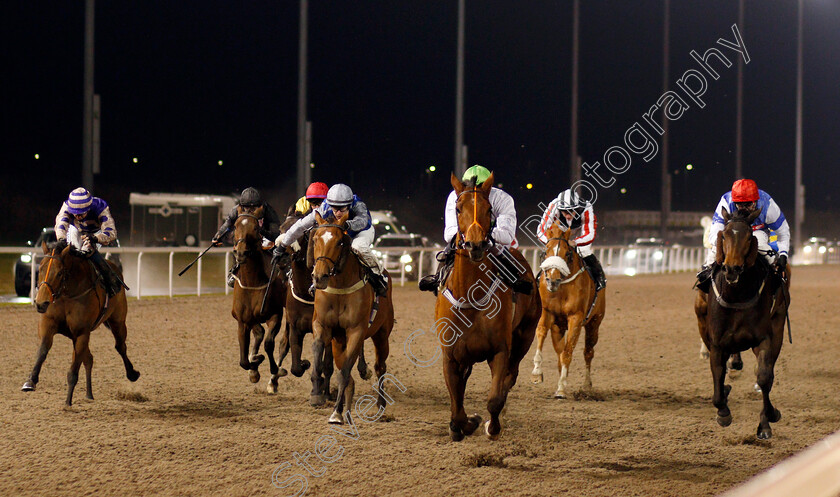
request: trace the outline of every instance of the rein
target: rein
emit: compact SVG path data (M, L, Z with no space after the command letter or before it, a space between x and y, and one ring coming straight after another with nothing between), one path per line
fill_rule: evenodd
M712 278L712 286L717 303L725 308L730 309L742 310L753 307L758 302L766 282L766 278L764 278L756 294L749 300L745 302L730 303L721 296L716 283L715 278Z
M344 242L344 236L346 236L345 226L329 223L320 225L314 228L316 231L323 228L337 228L342 230L342 238L339 243L342 245L341 254L337 261L327 256L319 256L315 258L315 262L323 259L327 261L331 264L331 269L325 274L330 278L335 277L343 271L347 256L346 252L349 251ZM321 290L327 293L337 295L345 295L354 293L364 287L367 282L367 278L363 276L354 284L349 287L341 288L328 286Z

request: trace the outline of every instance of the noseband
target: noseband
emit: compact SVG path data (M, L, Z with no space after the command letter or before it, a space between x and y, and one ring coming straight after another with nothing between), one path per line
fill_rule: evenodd
M340 268L343 266L342 261L342 257L344 254L344 241L345 227L335 224L323 224L314 228L314 231L324 228L337 228L342 230L342 236L339 245L341 249L340 255L338 261L334 260L327 256L319 256L315 259L315 263L322 259L328 261L331 266L329 270L326 274L329 278L335 276L340 272Z
M53 260L57 258L55 255L55 249L53 249L50 255L45 255L44 258L49 260L47 270L43 280L37 286L35 291L39 290L42 285L46 286L50 292L50 303L54 303L56 299L60 296L65 286L65 272L63 267L59 272L60 280L59 278L58 290L53 289L47 280L49 277Z
M237 252L236 247L239 243L246 243L246 250L242 251L242 254L245 255L249 253L249 251L247 248L247 234L245 237L234 239L234 251ZM252 214L247 213L239 214L239 218L250 218L254 220L258 223L259 222L259 218ZM260 233L257 227L257 236ZM259 242L259 236L257 238Z
M474 213L473 214L473 220L470 226L477 225L483 230L481 226L477 221L477 197L480 190L474 188L472 189L463 191L456 197L456 206L457 204L457 200L463 195L467 193L473 193L474 197L473 202ZM458 223L458 229L456 249L465 249L465 233L460 230L460 223ZM485 231L485 236L481 243L489 242L491 237L492 227Z

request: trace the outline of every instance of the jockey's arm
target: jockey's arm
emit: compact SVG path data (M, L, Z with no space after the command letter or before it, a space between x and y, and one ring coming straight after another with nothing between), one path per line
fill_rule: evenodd
M597 222L593 207L590 203L585 209L582 215L580 233L580 234L574 241L575 246L583 246L591 244L594 240L596 235Z
M777 236L777 245L779 249L779 253L787 255L790 248L790 229L785 217L776 203L771 197L769 204L765 220L767 228L774 230Z
M704 266L707 266L715 261L717 241L718 234L724 229L724 221L720 214L721 210L722 209L728 213L729 211L727 199L724 194L721 198L712 216L712 223L709 229L707 241L709 245L706 258L704 262Z
M360 232L367 229L372 226L371 216L365 203L361 201L357 201L351 208L353 212L353 216L345 222L349 231Z
M213 238L214 240L218 240L225 236L232 228L234 225L238 216L238 212L236 206L234 206L229 213L223 223L219 228L216 234Z
M557 216L556 208L557 198L551 201L543 214L541 221L536 230L536 234L542 243L546 244L548 240L548 237L546 233L554 223L556 214Z
M511 245L515 238L517 226L517 221L515 205L512 197L501 190L495 189L490 193L497 192L490 199L492 210L496 217L495 222L495 226L492 232L492 238L494 242L507 247Z
M454 189L447 198L444 216L445 223L444 234L444 239L447 244L451 243L452 239L454 239L458 231L458 223L456 209L457 196Z
M117 239L117 233L114 221L111 215L109 207L105 207L98 215L98 220L100 224L100 229L94 236L99 244L106 246Z
M317 223L315 215L318 210L314 210L293 224L285 233L278 236L275 241L275 245L280 246L287 247L295 242L303 235L305 231L315 226Z
M59 241L66 240L68 229L72 221L71 219L72 215L67 210L67 204L62 202L62 206L55 220L55 224L54 228L56 236Z
M280 228L281 222L277 213L268 203L263 203L263 224L261 228L261 232L263 236L273 241L280 233Z

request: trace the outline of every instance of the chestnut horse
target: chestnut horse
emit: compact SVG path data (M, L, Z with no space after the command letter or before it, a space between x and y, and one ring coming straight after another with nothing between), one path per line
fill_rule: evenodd
M240 349L240 366L248 372L251 383L257 383L260 378L258 367L265 358L259 351L260 344L265 337L264 349L269 360L271 377L267 387L269 393L276 393L278 378L288 373L278 367L289 350L288 340L282 335L279 343L280 355L279 361L275 363L274 354L275 340L281 325L286 294L286 286L281 275L276 275L269 286L271 252L262 249L262 236L259 230L262 206L254 214L240 213L235 223L233 254L239 269L234 277L235 281L233 296L232 316L238 323L238 338ZM266 323L269 329L267 336L261 323ZM254 344L250 344L251 332L254 336ZM268 292L263 309L263 302L266 292Z
M363 341L370 337L374 343L376 360L374 367L379 385L377 403L381 411L386 407L381 382L386 372L386 361L389 354L389 337L394 324L394 315L391 294L390 275L384 273L389 282L387 295L378 299L378 308L371 322L376 297L372 286L368 283L361 263L351 250L352 239L347 233L346 223L349 214L345 212L332 223L325 221L317 211L315 217L318 224L310 233L309 261L316 289L313 320L313 361L311 402L315 405L324 403L321 375L324 369L324 349L331 344L335 363L339 373L339 385L335 408L329 419L330 424L342 424L348 419L353 405L354 381L351 375L352 369L362 350Z
M288 271L288 277L289 287L286 295L285 310L285 334L289 342L291 351L291 373L297 377L301 377L310 366L310 361L301 359L304 335L312 332L312 320L314 308L314 297L310 295L309 290L312 285L312 277L311 268L307 266L307 258L309 243L309 232L305 232L299 240L291 245L291 266ZM330 381L333 371L332 347L326 347L325 352L324 364L325 370L321 384L323 388L322 394L328 396ZM280 230L283 234L296 222L303 217L291 207L287 214L287 218L281 226ZM363 350L359 356L358 370L362 378L368 380L372 375L366 366Z
M472 181L465 184L452 174L451 183L457 195L456 209L458 226L454 266L436 300L435 313L435 326L442 347L444 379L450 395L451 411L449 433L452 441L459 441L474 432L482 420L478 414L467 417L464 407L464 397L466 385L475 363L487 360L492 377L487 406L491 418L484 425L486 435L492 440L497 440L501 432L499 415L504 407L509 390L516 384L520 362L531 346L541 307L539 293L515 294L496 274L501 268L501 262L488 252L491 248L492 211L489 196L493 182L493 173L478 187ZM524 273L519 276L536 285L530 266L517 250L511 249L509 254L501 253L499 257L512 256Z
M584 359L586 368L583 389L587 391L592 390L591 373L591 363L594 356L594 349L599 337L599 329L605 314L605 291L596 296L594 281L587 275L580 256L570 242L572 229L563 231L556 223L549 228L545 260L541 263L540 291L542 306L542 313L536 334L537 344L532 375L533 383L541 383L543 379L541 350L546 336L550 331L553 345L558 357L558 366L560 377L554 399L565 399L567 395L567 379L573 352L582 329L585 329Z
M71 368L67 375L67 387L66 406L72 405L73 392L78 380L79 369L84 363L86 371L86 399L93 399L91 377L93 358L89 348L90 333L102 323L110 329L115 339L115 347L123 360L127 378L134 383L141 375L133 366L126 353L126 327L127 303L124 289L108 299L104 286L99 284L97 274L91 262L73 247L60 243L50 251L46 244L41 245L46 255L40 264L38 289L35 300L37 311L42 314L39 323L39 335L41 342L37 352L35 364L29 378L22 387L23 392L35 390L42 365L51 347L56 333L66 336L72 340L74 345ZM115 263L107 262L120 274Z
M730 355L752 348L757 360L757 382L763 397L763 404L756 436L760 439L769 439L772 435L770 423L780 420L781 414L772 404L769 397L774 379L774 366L782 346L784 324L789 303L787 296L790 272L788 266L785 285L780 284L765 259L758 252L758 243L752 232L751 224L760 211L750 214L741 212L731 215L722 208L720 213L726 224L717 237L716 260L718 267L712 275L712 293L698 292L695 302L695 309L701 338L708 349L714 385L713 405L717 408L717 422L724 427L731 424L732 418L727 402L731 386L725 385L726 363Z

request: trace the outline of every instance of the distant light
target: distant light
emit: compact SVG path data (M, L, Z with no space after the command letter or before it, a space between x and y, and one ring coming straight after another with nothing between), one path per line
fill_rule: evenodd
M810 246L804 246L803 249L805 253L809 253L812 252L812 247Z
M652 256L654 260L662 260L664 256L663 252L661 251L655 251Z
M433 165L429 167L429 171L434 172L436 171L436 166Z
M315 166L314 162L310 162L309 167L313 169L315 168Z
M411 264L408 264L404 266L405 271L407 272L411 272L413 268Z
M39 154L35 153L37 154L34 154L34 157L37 161L40 157Z
M692 164L688 164L687 166L686 164L686 170L690 170L689 171L693 169L693 165Z
M413 262L413 260L410 254L404 254L400 256L400 262L404 264L408 264L412 262Z
M218 163L219 166L222 166L223 165L223 161L221 160L219 160Z
M624 270L624 274L628 276L634 276L636 275L636 271L635 268L631 268L625 268Z
M631 260L635 259L637 255L637 251L634 249L629 249L625 254L625 258Z
M526 186L527 190L528 188L529 190L533 188L533 187L532 183L527 183Z
M20 258L21 262L25 263L29 263L32 261L32 257L28 254L24 254L20 256Z
M820 246L818 250L820 254L822 254L826 253L827 247L825 246Z
M373 225L378 225L380 222L380 220L378 219L373 219L372 222Z
M132 162L136 164L137 162L138 164L138 157L137 159L136 157L132 159Z
M627 190L626 188L621 188L620 191L622 194L626 194Z

